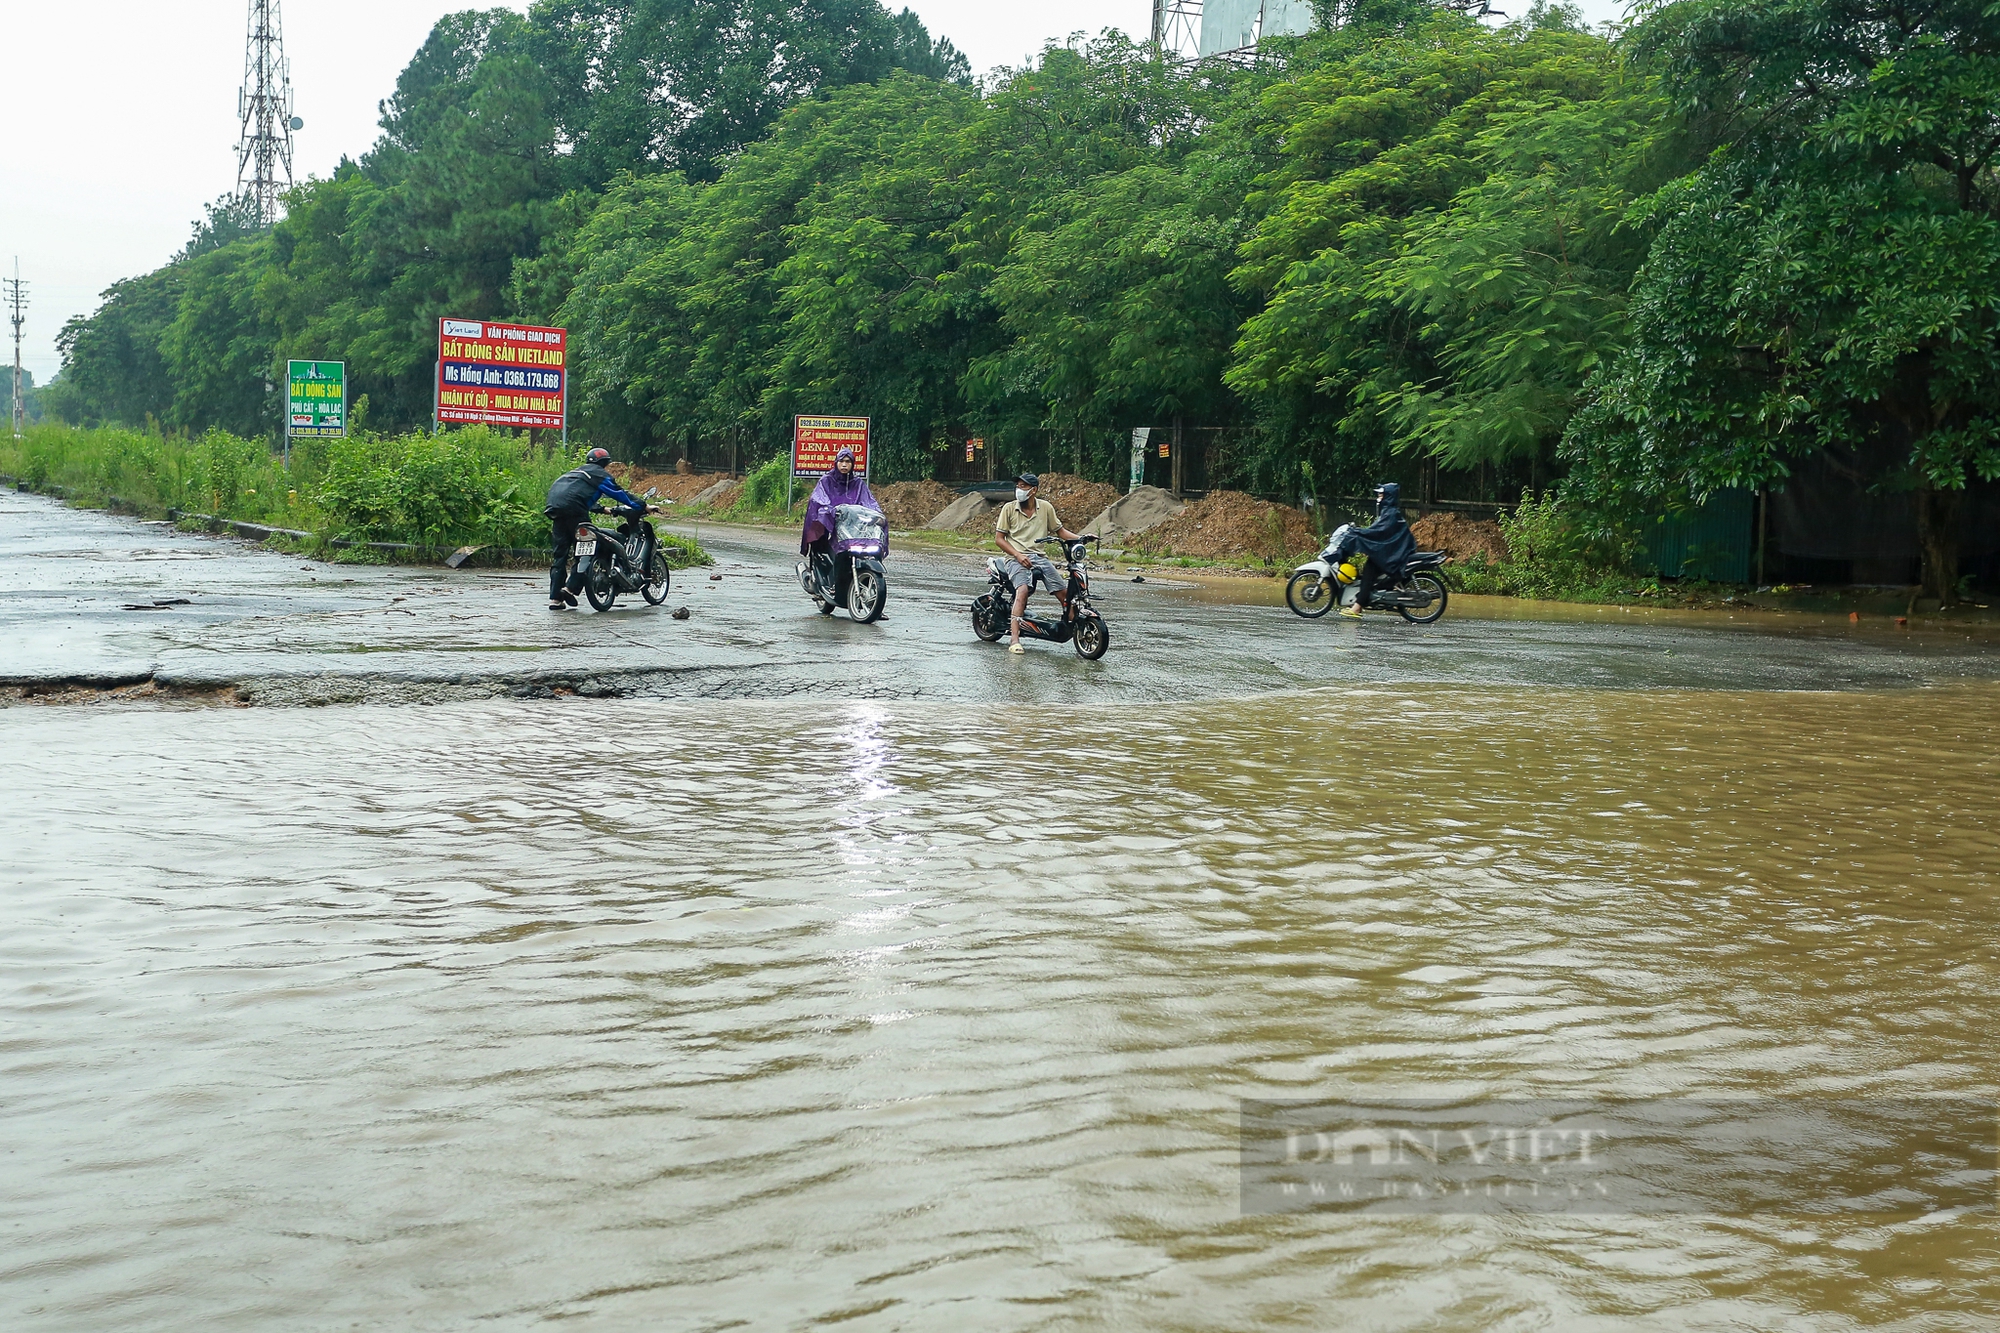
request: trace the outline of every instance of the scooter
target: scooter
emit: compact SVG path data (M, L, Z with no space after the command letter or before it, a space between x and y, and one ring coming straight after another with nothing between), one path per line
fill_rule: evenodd
M599 515L623 517L615 532L588 522L578 526L570 559L569 584L580 581L592 609L601 612L610 610L620 592L639 592L650 605L659 606L669 595L671 572L652 525L640 514L600 506L589 512ZM652 499L658 492L650 489L643 498ZM657 512L657 506L649 505L647 512Z
M1317 558L1297 567L1286 585L1285 598L1288 607L1303 618L1320 618L1337 605L1352 605L1357 600L1359 571L1351 559L1343 559L1342 552L1354 527L1347 523L1335 529ZM1395 609L1408 622L1428 625L1443 617L1450 593L1441 571L1447 556L1442 552L1416 552L1406 564L1401 575L1391 583L1378 585L1371 594L1371 606L1382 609Z
M1072 643L1079 656L1091 661L1102 658L1111 643L1108 625L1090 603L1086 544L1098 540L1094 535L1066 542L1056 537L1045 538L1042 542L1063 544L1066 557L1067 577L1062 614L1053 620L1023 616L1022 637ZM1014 591L1011 577L1017 563L997 556L987 559L991 587L971 604L974 634L984 642L994 642L1009 633Z
M888 546L886 517L879 511L861 505L839 505L834 507L835 527L828 551L815 550L796 567L801 585L822 615L830 615L837 606L845 606L854 621L867 624L880 618L886 606L887 582L883 562Z

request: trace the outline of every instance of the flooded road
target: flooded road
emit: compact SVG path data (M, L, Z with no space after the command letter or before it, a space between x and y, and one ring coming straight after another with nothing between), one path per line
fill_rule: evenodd
M968 607L986 586L982 556L961 550L905 550L892 538L888 622L871 626L816 614L796 583L793 534L706 526L698 531L718 566L678 574L665 607L625 599L608 615L546 611L544 572L332 565L112 515L64 510L44 498L0 491L0 705L21 688L149 683L170 691L221 693L260 704L431 703L569 692L601 697L926 700L1004 708L1020 702L1059 707L1198 700L1331 685L1431 683L1662 688L1852 689L1909 686L2000 676L2000 631L1990 624L1898 631L1882 618L1855 626L1808 616L1691 616L1667 611L1457 599L1441 623L1418 628L1393 617L1303 622L1278 606L1279 581L1231 580L1227 589L1154 575L1138 584L1100 573L1092 596L1113 630L1105 660L1081 662L1067 645L1032 644L1023 659L973 638Z
M1564 640L1619 677L1508 687L1411 679L1305 688L1275 672L1188 699L1033 700L1005 661L960 704L904 700L483 700L427 708L7 709L0 1039L0 1320L24 1329L518 1329L570 1318L591 1329L841 1328L870 1329L1992 1329L2000 1294L1995 1218L1243 1215L1236 1168L1243 1097L1994 1097L2000 918L2000 685L1916 655L1771 640L1711 690L1648 679L1700 632ZM1780 682L1875 664L1841 692L1759 690L1768 663Z

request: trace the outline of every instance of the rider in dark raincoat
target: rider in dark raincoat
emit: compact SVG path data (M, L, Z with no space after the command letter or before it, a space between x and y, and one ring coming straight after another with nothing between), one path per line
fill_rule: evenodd
M1371 526L1351 532L1339 556L1358 551L1369 557L1360 575L1357 598L1353 606L1342 610L1342 615L1358 615L1360 608L1370 606L1373 592L1378 583L1395 580L1416 550L1416 543L1408 522L1400 510L1400 486L1395 483L1383 483L1376 488L1377 514Z
M852 448L842 448L836 455L834 468L820 478L807 502L800 549L801 554L810 554L816 549L828 553L836 529L834 509L839 505L852 504L880 511L880 507L864 477L855 471L855 456Z

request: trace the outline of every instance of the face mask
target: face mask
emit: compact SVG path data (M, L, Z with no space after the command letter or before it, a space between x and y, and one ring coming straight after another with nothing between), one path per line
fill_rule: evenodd
M1017 502L1022 503L1026 502L1029 498L1030 494L1029 490L1017 487L1015 491L1015 498Z

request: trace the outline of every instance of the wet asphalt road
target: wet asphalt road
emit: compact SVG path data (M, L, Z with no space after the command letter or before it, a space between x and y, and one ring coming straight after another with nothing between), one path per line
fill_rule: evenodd
M1104 661L1082 662L1067 645L1034 644L1019 658L973 638L967 608L984 584L983 557L960 552L891 552L889 617L871 627L817 614L796 585L790 541L782 534L704 527L698 533L718 565L678 574L665 607L625 597L610 614L548 611L545 573L331 565L273 552L235 538L198 535L9 491L0 493L0 686L134 685L193 692L233 689L239 699L275 704L357 700L419 702L565 691L604 696L917 698L1054 704L1230 697L1324 685L1435 683L1548 686L1779 689L1890 688L2000 675L2000 653L1990 638L1793 621L1462 601L1436 626L1418 628L1386 614L1359 623L1299 620L1276 602L1276 583L1231 592L1161 579L1100 578L1094 595L1114 634Z

